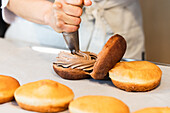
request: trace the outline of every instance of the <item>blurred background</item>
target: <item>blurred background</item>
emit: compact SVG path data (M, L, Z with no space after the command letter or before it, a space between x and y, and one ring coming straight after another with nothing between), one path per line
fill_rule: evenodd
M142 12L143 14L143 21L145 37L146 59L148 60L157 62L168 63L170 64L170 0L140 0Z
M0 7L0 37L3 37L6 30L8 26L2 19L2 16L1 11L2 11ZM0 4L1 4L1 0L0 0Z
M140 0L142 12L143 14L143 22L145 37L146 59L147 60L157 62L167 63L170 64L170 0ZM0 13L0 37L3 37L6 30L8 26L2 19L2 17ZM0 12L1 13L1 10Z

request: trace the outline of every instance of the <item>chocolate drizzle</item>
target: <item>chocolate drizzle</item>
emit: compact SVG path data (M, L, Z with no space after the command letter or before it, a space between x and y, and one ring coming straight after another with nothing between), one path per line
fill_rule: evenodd
M89 52L85 52L79 51L81 52L78 52L74 54L73 54L66 52L61 52L58 54L57 61L53 64L55 64L64 68L80 69L85 71L89 71L88 72L93 70L94 63L96 62L97 55L93 53Z

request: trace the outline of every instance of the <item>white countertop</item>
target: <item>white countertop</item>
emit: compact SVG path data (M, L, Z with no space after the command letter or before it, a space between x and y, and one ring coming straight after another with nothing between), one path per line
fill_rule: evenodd
M0 74L7 75L11 76L15 78L19 81L21 85L26 83L35 81L43 79L49 79L54 80L66 85L72 89L75 95L75 98L86 95L100 95L111 96L121 100L129 106L131 112L147 107L170 107L170 67L166 66L159 66L161 69L163 73L161 83L157 88L151 91L147 92L127 92L119 89L114 86L110 80L96 80L92 79L76 80L66 80L59 77L53 70L52 65L55 60L56 55L58 54L50 54L39 52L32 50L30 46L22 46L6 40L4 39L0 39ZM15 101L11 101L13 102L3 103L5 104L0 104L0 112L3 113L31 113L31 111L27 111L22 109L17 105ZM65 111L61 113L68 113L68 111Z

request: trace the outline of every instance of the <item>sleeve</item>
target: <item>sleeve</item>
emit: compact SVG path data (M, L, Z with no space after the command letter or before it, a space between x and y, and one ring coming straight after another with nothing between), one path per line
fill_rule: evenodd
M6 7L9 1L10 0L1 0L2 6L1 4L2 14L3 19L6 23L10 24L15 20L16 16L14 13L7 9L7 7Z

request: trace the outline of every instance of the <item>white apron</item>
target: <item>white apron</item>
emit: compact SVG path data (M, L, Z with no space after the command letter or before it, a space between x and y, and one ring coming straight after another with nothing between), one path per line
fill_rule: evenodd
M113 35L117 33L125 37L125 38L127 42L127 49L124 58L128 58L141 59L142 53L144 50L144 37L142 23L142 18L139 4L138 0L97 0L92 2L92 6L84 8L84 12L82 16L82 20L79 31L80 45L80 49L84 51L89 51L97 53L101 51L102 48L108 39ZM8 29L6 33L5 38L11 40L19 40L37 44L42 45L55 47L60 48L66 48L66 46L61 33L58 33L54 31L51 27L45 25L41 25L33 23L16 16L4 7L6 3L2 1L3 17L6 22L11 23L11 25Z

